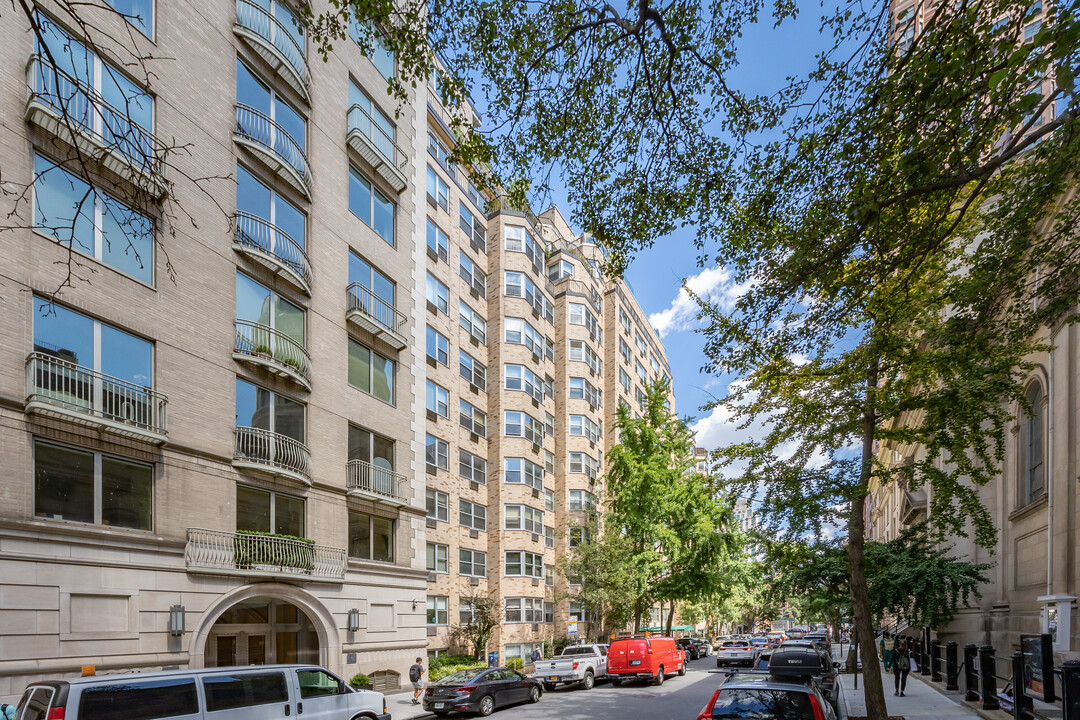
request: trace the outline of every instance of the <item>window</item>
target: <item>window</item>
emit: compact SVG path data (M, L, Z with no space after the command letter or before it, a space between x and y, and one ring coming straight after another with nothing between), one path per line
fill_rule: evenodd
M523 484L537 490L543 491L544 468L524 458L516 457L506 457L504 461L504 483Z
M629 335L630 331L630 319L628 314L624 308L620 306L619 311L619 321L622 329L625 334Z
M448 573L448 546L443 544L427 543L426 547L427 571L443 574Z
M512 658L521 658L528 664L533 652L533 648L539 648L543 653L543 643L524 643L522 644L509 644L505 646L505 656L508 660Z
M639 361L635 360L635 371L642 384L648 384L648 377L646 368L642 365Z
M564 278L573 278L574 274L574 267L571 262L564 260L560 260L548 266L548 278L550 282L556 282Z
M153 40L154 34L154 0L106 0L109 4L131 24L147 37ZM277 8L275 2L275 10L284 13L289 11L284 8ZM302 38L299 47L303 47Z
M486 577L486 553L480 551L464 548L459 548L459 572L461 576L478 577Z
M251 354L265 353L276 358L289 359L295 356L296 348L303 349L305 345L305 313L303 309L245 275L236 273L236 351Z
M129 461L115 456L77 449L34 440L35 485L34 490L35 516L141 530L151 530L153 526L153 465Z
M544 512L525 505L504 505L504 530L523 530L531 533L542 534L544 526Z
M541 315L550 323L554 322L554 307L552 303L525 273L511 271L505 271L504 278L504 294L508 297L523 297L537 314Z
M440 207L444 210L449 211L449 189L447 184L438 174L434 168L429 165L427 168L427 197L429 204Z
M645 355L647 351L646 343L644 338L640 332L635 331L635 343L639 352L643 355Z
M544 250L531 233L527 232L524 227L509 225L505 227L505 250L515 252L524 252L528 257L536 270L542 271L545 257Z
M508 364L504 366L504 381L505 389L523 391L539 402L544 402L544 381L525 366Z
M349 258L349 278L351 301L356 303L383 325L392 329L396 329L396 322L390 311L395 307L396 288L394 282L377 268L354 252L350 251ZM365 290L356 291L350 287L357 284Z
M592 339L600 341L602 334L595 316L584 304L574 303L568 303L569 311L569 324L582 325L586 327Z
M463 251L459 251L459 274L466 283L482 297L486 297L486 275Z
M432 625L448 625L448 597L442 596L427 596L427 624Z
M545 547L550 548L554 548L555 544L554 528L550 526L545 526L544 529ZM553 579L549 577L554 573L551 573L551 568L548 568L549 581L549 585L553 584Z
M659 374L660 370L660 364L657 358L654 354L650 352L649 357L650 366L652 367L654 374Z
M486 320L477 313L468 305L462 301L459 301L459 325L481 344L486 344Z
M462 625L468 625L473 621L474 609L471 601L466 598L459 597L459 623ZM445 653L445 650L442 651L436 650L435 653ZM431 657L430 652L428 657Z
M429 131L428 136L428 143L427 147L429 155L442 167L449 170L448 166L452 167L448 160L449 152L445 145L433 132Z
M594 443L600 438L600 427L589 418L581 415L570 415L570 429L569 434L572 436L585 436Z
M1041 20L1037 20L1025 26L1024 31L1024 42L1027 43L1033 42L1035 37L1041 29L1042 22Z
M578 377L571 377L569 383L569 397L576 399L584 399L593 407L599 407L601 404L601 391L584 378Z
M370 227L391 246L395 245L395 222L396 204L388 198L354 167L350 166L349 177L349 208L352 213Z
M430 380L426 380L426 409L444 418L448 418L449 396L448 390Z
M544 493L545 510L548 511L554 512L554 490L545 490Z
M465 233L466 237L479 247L481 251L486 253L486 229L483 225L466 207L463 203L459 202L459 226ZM475 197L474 201L479 206L479 197ZM474 190L473 185L469 183L470 190Z
M523 551L506 551L505 556L505 576L524 576L542 578L544 574L544 562L542 554Z
M430 273L427 274L426 295L427 301L439 311L448 315L448 287Z
M461 427L465 428L471 432L481 437L486 437L486 414L461 398L459 402L460 419L459 419Z
M543 445L544 429L540 422L527 413L516 411L505 411L504 416L505 424L504 429L505 436L523 437L534 445Z
M289 703L289 696L284 674L279 671L254 674L222 674L208 675L201 678L206 701L206 710L213 712L276 703Z
M426 327L426 341L427 355L444 366L448 366L448 339L440 333L429 326Z
M426 437L426 464L443 469L448 469L448 444L444 441L429 434Z
M350 462L357 461L368 463L380 469L390 471L394 470L394 457L395 445L394 441L364 428L358 427L350 424L348 430L348 458ZM375 480L377 484L382 479L377 476ZM390 478L388 476L385 481L389 482Z
M592 371L597 374L601 374L602 363L599 357L587 342L580 340L569 340L569 360L575 361L585 362Z
M352 692L337 677L324 670L318 669L314 670L296 670L300 692L300 697L304 699L346 694Z
M584 452L571 452L569 455L569 471L572 473L578 473L585 474L594 480L597 476L599 471L599 461Z
M544 603L544 618L543 622L546 624L554 624L555 603L546 601Z
M554 437L554 417L552 414L545 412L545 416L544 427L545 437Z
M467 451L459 448L459 474L463 477L473 482L486 484L486 460Z
M626 365L630 365L632 356L629 345L620 337L618 340L618 347L620 355Z
M396 131L394 123L360 87L357 83L350 79L348 102L348 126L349 132L356 130L368 138L382 156L393 165L397 165L400 161L395 143Z
M295 271L303 272L303 266L291 259L300 260L300 251L304 250L306 242L306 217L301 210L259 180L243 166L237 165L237 227L238 237L244 244L257 246L270 254L287 259Z
M303 116L293 108L268 85L264 82L238 58L237 63L237 76L236 99L239 106L256 112L243 116L247 123L251 123L254 127L246 128L238 121L238 131L256 137L266 138L280 155L288 159L298 151L304 152L306 143L306 122ZM278 126L274 133L269 133L267 128L259 127L265 124L265 118L270 120Z
M576 601L571 601L569 604L569 619L578 621L579 622L584 622L585 616L584 603Z
M508 343L525 345L536 357L537 361L542 358L554 359L554 349L552 341L540 333L527 321L522 318L512 317L507 317L504 321L505 334L503 339Z
M395 520L349 510L348 517L349 546L348 553L350 557L383 562L394 562Z
M394 404L394 381L396 362L350 338L348 342L348 381L350 385L387 403Z
M528 623L538 623L543 622L544 602L542 598L521 597L517 598L506 598L504 603L505 609L505 621L509 623L523 622Z
M486 390L486 367L478 362L463 350L459 350L459 374L473 385L482 390Z
M630 376L626 373L624 369L620 367L618 371L619 382L624 391L629 394L632 386L632 381Z
M459 521L462 526L475 530L482 531L486 531L486 506L461 499L459 506Z
M439 491L428 489L426 492L426 498L427 518L448 523L448 494Z
M155 679L98 685L88 685L82 689L78 710L80 716L98 718L102 720L157 720L163 718L179 716L200 716L200 711L195 679L190 677L163 677ZM26 703L27 710L21 716L26 720L46 716L36 714L30 703Z
M361 47L362 51L366 54L383 77L388 80L394 77L395 63L395 55L393 51L387 48L385 39L381 31L369 22L361 22L354 19L350 25L350 33L354 41Z
M153 285L154 224L152 220L69 172L55 162L40 155L35 155L35 178L34 185L35 229L49 237L148 285Z
M569 490L569 510L573 511L590 510L595 510L597 503L597 499L595 495L589 492L582 490Z
M437 259L448 262L448 235L438 227L432 219L427 218L427 247Z
M245 531L282 534L297 537L305 537L305 501L300 498L238 485L236 497L236 530Z
M248 427L264 430L293 439L300 443L305 443L304 405L284 396L237 378L236 383L236 422L238 427ZM258 441L252 441L256 451L266 453L265 444Z
M554 474L554 455L551 451L545 450L544 453L545 457L544 468L546 473Z
M1026 505L1038 499L1043 495L1045 487L1044 438L1045 408L1043 407L1045 398L1041 385L1035 381L1028 390L1025 396L1031 407L1030 412L1024 412L1020 422L1021 490L1022 505Z

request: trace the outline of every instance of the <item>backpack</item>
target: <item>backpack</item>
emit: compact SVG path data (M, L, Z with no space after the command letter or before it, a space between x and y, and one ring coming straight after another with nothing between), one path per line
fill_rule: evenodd
M900 671L910 670L910 662L908 657L905 653L900 655L894 660L894 664Z
M415 682L419 680L421 675L421 671L419 666L414 664L409 670L409 677L411 682Z

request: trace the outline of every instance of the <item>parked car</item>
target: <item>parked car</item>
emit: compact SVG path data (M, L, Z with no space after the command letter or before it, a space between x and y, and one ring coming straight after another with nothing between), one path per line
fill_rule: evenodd
M534 677L542 681L544 689L548 691L552 690L559 684L579 683L582 688L588 690L594 686L595 681L607 677L608 659L608 646L604 644L567 646L558 657L549 661L536 661L535 666Z
M656 685L662 685L667 674L676 673L681 676L686 673L684 652L677 647L674 640L669 637L652 638L631 638L615 640L609 647L608 656L608 671L614 686L619 686L623 680L636 679L650 680Z
M482 667L457 671L428 686L423 695L423 709L441 717L456 711L476 712L482 716L490 716L495 709L522 702L537 703L542 695L542 686L539 680L525 676L513 669Z
M838 662L834 662L829 654L813 645L805 646L785 644L772 653L768 668L770 674L774 676L809 676L815 678L820 685L821 691L834 709L838 707L839 688L837 681Z
M716 659L717 667L725 667L729 665L744 665L753 666L760 652L760 648L756 647L749 640L734 640L726 642L717 652Z
M813 632L815 633L810 633L804 636L804 640L809 640L813 641L828 652L831 648L831 642L828 634L824 632Z
M98 718L122 718L126 720L152 720L182 716L187 720L204 720L226 717L230 720L261 720L268 717L298 717L302 713L305 720L390 720L383 693L356 690L324 668L306 665L269 665L265 666L225 667L141 673L128 673L36 682L28 685L16 708L19 720L94 720Z
M688 660L698 660L701 656L701 652L699 647L693 638L680 638L674 641L680 649L684 651Z
M773 675L753 674L738 674L731 677L716 690L698 715L696 720L711 720L715 718L752 718L756 720L836 720L836 714L833 708L822 694L817 682L808 676L777 677Z
M712 644L707 640L699 638L695 638L694 641L697 645L699 650L699 657L707 657L712 654Z

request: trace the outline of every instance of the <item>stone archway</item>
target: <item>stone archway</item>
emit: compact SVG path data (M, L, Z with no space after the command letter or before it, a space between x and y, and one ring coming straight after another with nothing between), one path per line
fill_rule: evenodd
M341 643L339 631L333 616L317 598L298 587L282 583L259 583L238 587L224 594L208 607L193 630L190 638L189 667L196 668L206 667L208 643L215 624L229 609L245 602L261 598L283 602L294 606L310 620L318 642L318 664L336 672L341 660Z

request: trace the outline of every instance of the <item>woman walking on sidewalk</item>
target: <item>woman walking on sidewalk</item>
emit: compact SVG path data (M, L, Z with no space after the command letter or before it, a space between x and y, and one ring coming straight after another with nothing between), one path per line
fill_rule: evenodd
M895 685L894 696L905 696L906 683L911 667L911 652L906 639L900 639L892 653L892 671L894 675Z

